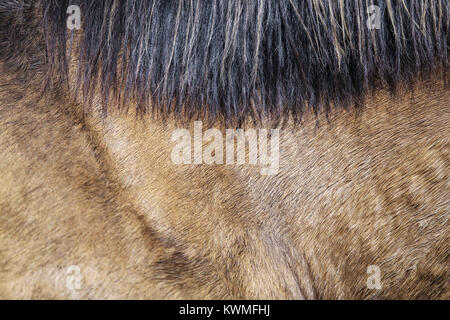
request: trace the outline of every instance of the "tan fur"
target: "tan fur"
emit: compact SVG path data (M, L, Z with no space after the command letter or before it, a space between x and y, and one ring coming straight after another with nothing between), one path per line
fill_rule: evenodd
M32 85L24 87L13 75L3 72L0 84L0 298L82 298L151 298L215 299L238 298L252 299L317 298L323 299L398 298L450 298L448 286L449 240L449 110L450 94L440 81L418 84L413 93L406 91L396 99L379 91L358 116L346 111L332 112L329 124L323 116L305 114L302 124L288 124L280 133L280 173L275 176L261 176L258 166L173 165L170 159L172 130L177 126L173 123L162 123L147 116L141 121L132 114L111 113L104 119L93 111L83 117L73 99L47 96L40 100ZM66 268L79 265L83 278L80 290L68 290ZM378 265L381 271L382 290L367 289L368 265Z

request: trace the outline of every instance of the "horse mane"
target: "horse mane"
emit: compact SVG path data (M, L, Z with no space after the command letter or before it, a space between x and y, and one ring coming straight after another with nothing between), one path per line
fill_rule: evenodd
M124 107L132 100L139 112L186 118L205 116L213 120L219 117L232 122L247 118L260 119L266 117L282 118L287 115L299 118L305 110L310 109L317 113L335 108L358 107L374 89L386 89L393 93L400 84L410 84L419 77L425 77L438 73L444 74L448 68L448 50L449 4L447 0L378 0L275 0L271 1L215 0L207 1L107 0L38 0L34 1L8 1L10 8L38 7L42 12L41 25L45 48L45 72L49 78L57 78L61 85L67 81L70 39L77 39L78 86L87 102L95 89L101 90L105 112L113 99ZM77 5L81 8L82 29L70 31L66 26L68 5ZM381 19L379 29L369 29L367 23L369 16L367 9L371 4L380 7Z

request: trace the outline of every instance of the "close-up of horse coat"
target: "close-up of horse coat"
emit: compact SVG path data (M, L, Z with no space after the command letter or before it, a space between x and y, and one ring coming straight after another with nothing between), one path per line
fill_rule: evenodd
M449 0L25 0L0 0L0 299L250 299L449 299L450 209L450 183Z

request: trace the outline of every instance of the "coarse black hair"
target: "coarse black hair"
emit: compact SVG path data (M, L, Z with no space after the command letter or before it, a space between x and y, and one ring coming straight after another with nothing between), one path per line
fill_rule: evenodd
M383 88L393 92L400 83L411 83L419 77L445 72L448 68L448 50L449 2L445 0L221 0L104 0L37 0L33 1L7 1L0 5L0 10L36 7L41 11L41 23L45 52L45 70L48 77L58 77L60 83L67 81L68 54L72 41L77 41L78 82L80 91L87 102L96 88L101 90L105 111L113 101L123 106L132 100L139 112L186 118L205 116L213 120L219 116L228 121L240 121L248 117L259 119L266 117L281 118L288 114L298 119L307 108L317 112L335 107L357 106L375 89ZM68 30L67 25L67 9L72 4L80 7L82 25L80 30ZM379 29L368 27L372 5L378 6L380 15Z

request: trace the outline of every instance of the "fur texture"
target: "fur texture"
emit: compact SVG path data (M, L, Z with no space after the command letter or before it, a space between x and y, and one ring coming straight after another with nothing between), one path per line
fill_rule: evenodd
M450 299L448 270L450 249L449 214L450 123L447 57L448 2L444 1L387 1L380 4L383 14L382 30L364 30L365 1L216 1L157 2L128 1L81 2L84 30L75 32L69 59L71 41L65 31L66 1L0 1L0 256L0 298L155 299ZM266 113L275 118L289 110L303 118L288 117L280 136L280 174L261 177L259 169L247 164L234 166L174 165L170 158L170 135L177 126L177 116L186 120L198 113L215 118L214 126L223 132L231 120L249 126L270 126ZM370 289L367 284L371 264L380 268L381 289ZM360 99L360 113L324 105L351 106L350 101ZM68 287L74 275L72 265L80 268L80 288ZM107 98L108 91L121 96L122 102ZM166 115L163 119L151 118L152 112ZM126 114L119 109L124 102L130 108ZM158 13L149 18L153 4ZM174 109L181 100L183 112ZM251 119L262 118L258 125Z

